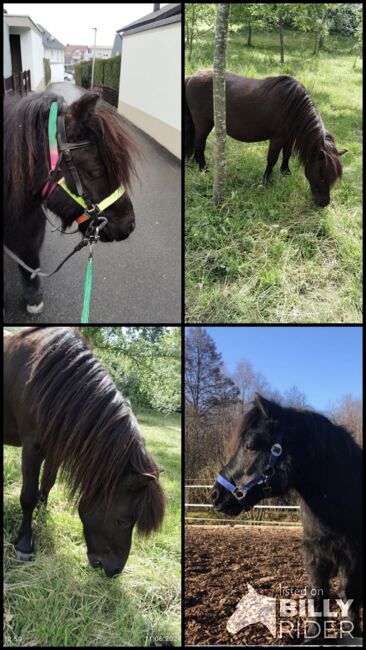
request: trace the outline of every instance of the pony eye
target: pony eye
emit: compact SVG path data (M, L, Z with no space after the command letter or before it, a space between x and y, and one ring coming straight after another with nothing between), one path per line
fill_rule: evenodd
M254 444L252 443L254 442L249 441L245 444L245 448L250 451L253 451L255 448Z

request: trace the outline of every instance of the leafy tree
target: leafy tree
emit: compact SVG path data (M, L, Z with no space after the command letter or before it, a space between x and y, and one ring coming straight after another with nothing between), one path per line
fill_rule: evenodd
M95 353L110 373L116 384L123 394L130 399L134 408L147 407L166 412L172 412L180 410L181 406L181 329L177 327L120 327L116 326L106 327L87 327L80 327L82 332L94 349Z
M185 3L185 42L188 61L190 62L192 57L193 44L198 35L206 33L212 30L215 20L215 4L213 3L205 4L207 3ZM204 25L209 27L204 30L202 29Z
M253 47L252 40L252 31L255 27L259 27L263 26L263 15L262 4L254 3L233 3L230 8L230 24L241 24L248 28L248 34L247 47Z
M362 3L343 3L339 4L337 3L334 8L329 20L329 26L330 32L339 34L343 36L357 36L357 31L359 26L362 22Z

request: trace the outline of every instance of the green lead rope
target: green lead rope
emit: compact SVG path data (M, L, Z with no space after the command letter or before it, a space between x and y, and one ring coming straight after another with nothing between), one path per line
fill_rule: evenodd
M84 288L84 297L81 318L81 323L85 324L89 323L89 316L91 293L92 286L93 268L93 259L90 255L87 262L85 277Z

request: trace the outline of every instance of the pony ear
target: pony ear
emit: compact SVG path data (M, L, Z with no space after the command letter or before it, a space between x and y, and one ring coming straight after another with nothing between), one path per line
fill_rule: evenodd
M343 149L339 151L337 149L336 152L339 157L343 155L349 151L347 149Z
M149 473L142 473L140 474L129 474L125 479L123 483L124 487L129 490L134 491L138 490L147 486L151 482L156 480L156 475Z
M258 392L254 393L254 402L265 418L269 418L270 412L270 404L268 400L267 400L262 396L258 393L256 393Z
M79 121L83 122L87 122L94 111L96 104L100 97L99 95L95 93L87 92L81 96L81 97L70 105L70 110L73 116Z

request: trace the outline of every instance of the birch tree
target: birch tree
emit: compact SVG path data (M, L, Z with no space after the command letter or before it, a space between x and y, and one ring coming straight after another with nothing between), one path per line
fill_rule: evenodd
M215 39L214 68L213 89L214 114L215 134L214 167L214 173L213 196L215 202L220 203L224 197L225 187L225 175L226 159L225 155L226 133L226 103L225 82L226 50L228 26L230 4L226 3L218 3L217 8Z

